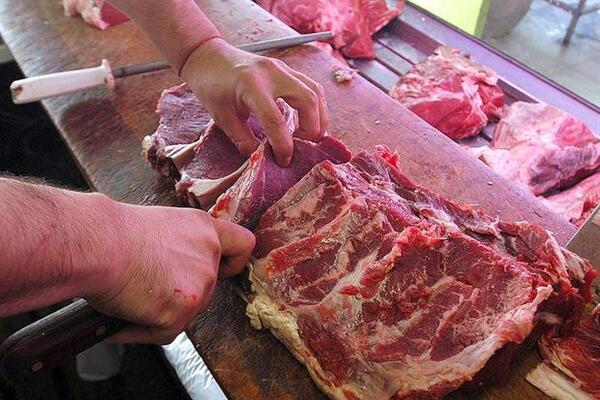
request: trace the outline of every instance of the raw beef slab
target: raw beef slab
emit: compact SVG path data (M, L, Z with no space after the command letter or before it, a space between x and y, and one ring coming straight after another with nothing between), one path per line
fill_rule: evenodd
M333 399L439 398L472 380L477 382L481 372L497 366L493 355L509 343L521 344L539 321L534 317L539 310L576 321L590 293L589 286L593 277L589 263L559 247L551 236L541 228L525 223L511 224L492 219L479 210L460 206L414 184L397 170L397 155L380 148L376 155L358 154L350 163L338 165L325 161L317 165L262 216L255 231L257 241L251 275L256 298L248 305L247 312L254 326L269 328L306 366L318 386Z
M371 36L382 28L390 21L401 13L404 3L403 1L399 1L396 7L389 7L385 0L255 0L259 5L300 33L307 33L331 31L335 34L331 43L333 47L341 52L344 56L352 58L375 58Z
M551 397L558 400L571 398L576 399L600 399L600 306L597 306L593 312L579 324L572 336L550 338L543 336L539 343L540 350L544 356L545 361L527 375L527 380L546 394Z
M521 183L535 195L539 195L555 189L566 187L593 173L600 168L600 141L584 124L565 112L549 105L538 103L515 102L511 105L507 113L497 125L494 132L494 137L490 146L474 150L477 156L497 173L509 180Z
M96 27L101 30L104 30L111 26L127 21L128 17L119 11L118 9L108 2L104 0L61 0L64 10L66 16L70 16L81 15L84 21L89 24Z
M455 140L477 135L490 118L499 118L502 114L504 102L504 93L498 85L498 77L493 71L474 62L467 53L447 47L440 47L428 58L415 66L407 73L401 77L389 94L420 117L440 131Z

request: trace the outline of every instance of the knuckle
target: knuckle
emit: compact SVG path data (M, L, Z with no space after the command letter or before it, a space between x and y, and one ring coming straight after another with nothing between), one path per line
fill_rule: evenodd
M258 75L254 68L248 65L242 65L234 67L234 72L237 76L238 79L241 84L247 87L252 87L257 85Z
M284 126L284 123L283 118L279 111L275 112L272 112L265 114L264 118L264 122L267 126L275 128L280 128Z
M324 97L325 92L323 87L320 83L316 82L315 83L317 90L318 94L322 97Z
M315 107L318 105L319 99L318 95L313 91L312 90L308 90L306 94L306 100L309 105L314 108Z
M262 67L264 68L271 69L275 68L280 67L280 60L275 59L267 57L262 57L258 60L257 64Z
M168 333L162 333L158 335L156 335L156 344L162 345L166 345L170 344L176 339L177 335L178 334Z

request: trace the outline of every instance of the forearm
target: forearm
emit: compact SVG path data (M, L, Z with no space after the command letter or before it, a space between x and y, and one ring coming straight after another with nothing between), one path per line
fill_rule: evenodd
M202 41L212 36L218 35L218 31L193 0L113 0L112 3L136 22L151 40L168 62L176 69L180 69L190 52Z
M111 269L115 266L120 255L119 241L114 238L121 222L114 202L102 195L80 193L39 185L35 185L0 177L0 248L2 255L0 259L0 317L56 303L73 297L94 295L104 286L102 281L111 279Z

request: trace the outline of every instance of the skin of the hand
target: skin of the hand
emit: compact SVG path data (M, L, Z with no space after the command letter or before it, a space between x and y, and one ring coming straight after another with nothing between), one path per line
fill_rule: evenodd
M148 343L163 344L170 343L193 319L197 314L206 308L218 278L232 276L243 270L254 246L254 237L252 233L239 225L215 219L204 211L186 208L135 206L118 203L122 232L114 232L121 245L120 257L115 256L116 261L120 259L121 267L98 278L98 290L86 298L92 307L108 315L125 319L136 323L113 336L108 340L117 343Z
M248 155L256 149L259 143L246 122L250 111L255 114L265 130L277 161L281 166L286 166L290 163L293 151L293 142L287 130L284 119L275 102L280 97L299 112L299 129L293 134L300 138L317 141L321 138L327 128L329 120L325 96L322 86L305 75L290 68L281 60L260 56L239 50L222 39L216 38L203 44L191 54L182 69L182 76L213 117L217 125L222 128L241 153Z

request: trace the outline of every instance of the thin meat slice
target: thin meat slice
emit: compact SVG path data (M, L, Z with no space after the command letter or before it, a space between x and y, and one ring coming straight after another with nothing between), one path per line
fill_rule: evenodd
M504 94L498 83L498 77L493 71L474 62L467 53L447 47L440 47L428 58L415 66L406 74L402 76L390 92L390 96L397 100L431 125L451 138L457 140L478 134L490 118L499 118L502 114L504 102Z
M182 84L163 91L157 105L156 111L159 116L159 126L153 134L144 138L142 143L143 155L149 162L152 168L164 175L178 177L179 174L172 161L174 154L198 140L211 120L210 114L200 103L196 97L186 84Z
M173 162L176 166L181 178L176 185L177 192L184 196L191 206L208 209L223 192L232 185L243 172L247 164L247 158L240 153L224 132L212 122L200 139L200 140L181 150L172 156Z
M313 168L304 177L299 184L295 185L279 200L263 214L255 230L257 240L253 255L258 259L265 256L275 249L310 236L322 227L339 218L358 199L371 209L381 212L396 231L401 231L404 227L420 223L420 219L415 215L406 201L394 191L393 187L375 180L371 175L365 175L362 163L371 161L365 151L361 152L347 164L335 165L329 161L324 161ZM361 168L355 166L361 163Z
M491 145L473 150L474 154L497 173L507 179L521 184L535 195L540 195L556 189L565 188L600 169L600 140L591 132L587 126L562 110L545 104L537 103L516 102L511 105L506 114L496 126Z
M389 251L393 243L394 231L386 216L374 209L370 209L362 199L357 199L334 221L314 234L270 252L269 256L255 263L252 269L257 276L269 282L274 294L285 304L292 307L300 305L317 304L333 289L340 284L340 280L360 268L363 263L369 264L379 259Z
M190 205L206 209L210 208L219 196L235 183L245 170L248 164L248 158L240 153L235 146L223 131L211 121L198 141L186 146L175 152L170 157L180 175L180 179L176 185L176 191L185 197ZM285 119L288 132L291 136L298 125L297 113L283 101L278 98L277 103ZM250 115L247 121L258 142L266 138L264 130L254 115Z
M600 203L600 173L597 173L583 180L574 186L562 192L550 196L546 198L541 198L545 204L555 211L564 218L577 226L581 226L593 211Z
M355 58L375 58L371 36L378 31L390 21L401 13L405 1L398 1L396 7L390 7L385 0L256 0L258 4L285 23L300 33L309 33L327 31L331 31L335 34L331 42L332 46L346 57Z
M580 399L600 399L600 306L597 306L594 311L579 324L572 335L565 337L551 337L544 336L539 342L539 347L545 359L543 363L527 375L527 380L546 394L555 399L575 398Z
M315 165L325 159L337 163L347 162L351 157L351 152L342 142L330 136L325 136L320 142L316 143L294 138L294 151L290 165L284 168L278 165L275 160L270 146L266 143L262 144L251 156L247 168L237 182L218 198L215 204L210 211L213 216L240 224L249 227L253 227L264 212L281 197Z

